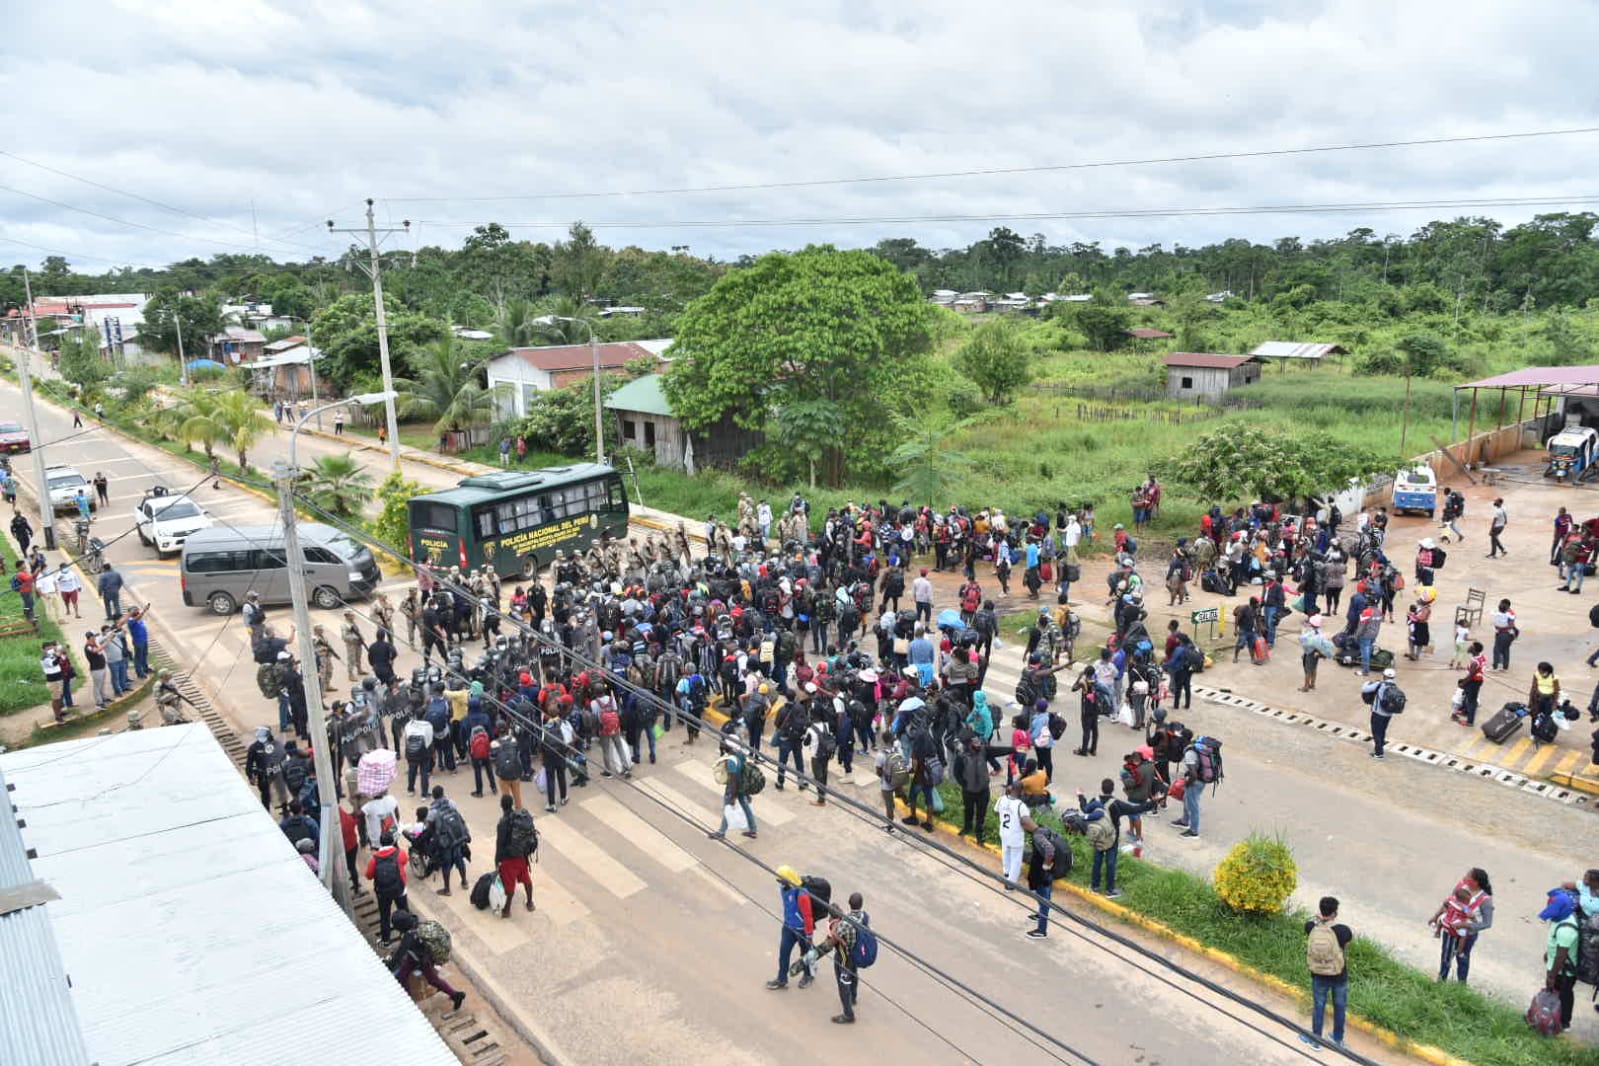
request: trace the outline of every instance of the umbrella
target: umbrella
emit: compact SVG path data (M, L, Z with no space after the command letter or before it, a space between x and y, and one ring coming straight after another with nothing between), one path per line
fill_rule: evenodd
M861 671L858 675L859 680L869 683L874 683L879 680L879 676L877 672L871 669L866 669Z
M958 611L947 608L939 612L937 619L937 627L941 629L946 628L956 630L966 629L966 625L962 620Z
M207 370L212 369L223 370L227 369L226 365L220 362L209 359L197 359L188 361L188 366L190 370Z

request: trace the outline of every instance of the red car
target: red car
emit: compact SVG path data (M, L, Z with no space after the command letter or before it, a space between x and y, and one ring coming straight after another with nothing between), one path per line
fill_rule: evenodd
M0 422L0 453L27 453L31 451L31 442L26 429L18 422Z

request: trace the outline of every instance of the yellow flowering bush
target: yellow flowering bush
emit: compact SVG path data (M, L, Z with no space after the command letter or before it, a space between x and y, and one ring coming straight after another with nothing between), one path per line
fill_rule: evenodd
M1214 883L1218 895L1234 911L1249 915L1274 915L1282 912L1284 905L1297 886L1297 868L1290 846L1280 837L1269 837L1256 832L1237 844L1215 870Z

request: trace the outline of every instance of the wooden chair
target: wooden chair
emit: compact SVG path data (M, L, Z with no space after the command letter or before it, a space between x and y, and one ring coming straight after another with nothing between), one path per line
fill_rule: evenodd
M1469 588L1466 603L1457 606L1455 613L1456 625L1464 625L1468 627L1474 624L1480 623L1483 615L1485 602L1485 591L1477 588Z

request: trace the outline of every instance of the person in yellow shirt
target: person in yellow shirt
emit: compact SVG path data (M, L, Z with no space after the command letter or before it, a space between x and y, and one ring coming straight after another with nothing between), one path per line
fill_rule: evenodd
M1540 720L1544 715L1552 718L1560 702L1561 688L1560 680L1551 663L1544 661L1538 663L1529 691L1528 702L1533 729L1536 734Z
M459 758L465 758L467 738L463 730L462 724L469 710L470 692L459 679L452 679L450 683L456 686L445 690L444 695L450 710L450 740Z
M1048 791L1049 780L1046 772L1040 769L1036 760L1030 757L1025 763L1020 781L1022 801L1029 807L1051 806L1053 801Z

